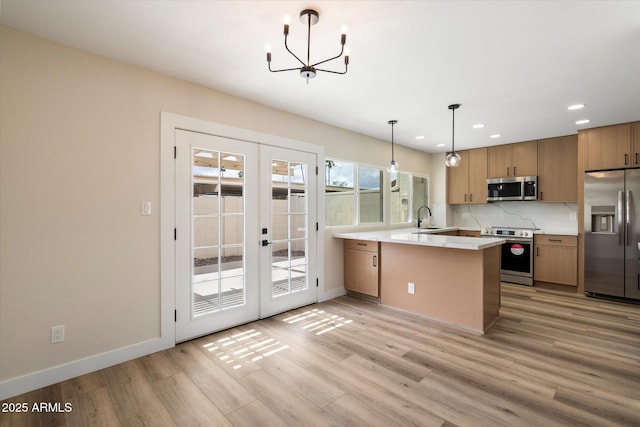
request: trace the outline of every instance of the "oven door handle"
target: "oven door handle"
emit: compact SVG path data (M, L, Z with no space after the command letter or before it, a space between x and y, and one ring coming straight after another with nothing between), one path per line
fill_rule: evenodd
M508 238L510 239L506 239L506 243L512 243L510 242L517 243L533 243L533 240L531 239L524 238L520 239L516 238Z

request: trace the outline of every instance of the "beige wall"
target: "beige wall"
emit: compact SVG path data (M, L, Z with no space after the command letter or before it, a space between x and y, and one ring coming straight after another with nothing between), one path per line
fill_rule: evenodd
M5 380L128 346L160 336L160 224L159 219L160 165L160 111L164 111L321 145L327 156L362 161L362 153L366 151L368 164L387 165L389 154L389 143L262 106L174 78L59 45L9 28L1 26L0 45L0 380ZM334 243L330 232L325 235L325 296L342 291L342 242ZM396 157L406 170L428 174L430 155L398 146ZM65 324L66 342L50 345L50 326ZM140 216L141 200L152 201L152 216Z

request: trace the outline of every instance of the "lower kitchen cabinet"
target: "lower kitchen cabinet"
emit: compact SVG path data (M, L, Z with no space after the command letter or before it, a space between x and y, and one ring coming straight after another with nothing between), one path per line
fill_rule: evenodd
M577 237L573 236L559 235L534 235L535 256L534 263L534 281L554 283L573 286L577 286Z
M379 297L379 277L380 267L379 242L356 240L345 240L344 245L344 283L347 290L375 297Z

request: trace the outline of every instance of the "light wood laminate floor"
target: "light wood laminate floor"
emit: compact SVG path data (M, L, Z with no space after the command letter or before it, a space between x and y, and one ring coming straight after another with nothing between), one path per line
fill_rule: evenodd
M72 412L53 414L1 414L0 427L37 425L58 426L172 426L413 426L640 426L640 306L586 298L566 291L502 284L501 319L484 337L414 315L346 296L204 337L160 352L4 401L10 402L58 402L71 404Z

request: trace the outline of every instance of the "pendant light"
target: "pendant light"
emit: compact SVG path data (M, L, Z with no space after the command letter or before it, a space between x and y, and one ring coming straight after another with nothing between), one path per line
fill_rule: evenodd
M387 170L390 173L396 173L398 172L400 167L399 163L395 161L394 156L394 126L397 122L397 120L391 120L387 122L390 124L392 128L391 139L391 150L392 158L388 167Z
M459 108L461 104L452 104L448 106L448 109L452 110L453 121L452 130L452 151L447 155L445 163L446 167L459 167L461 160L460 154L456 153L454 145L455 139L455 110Z

